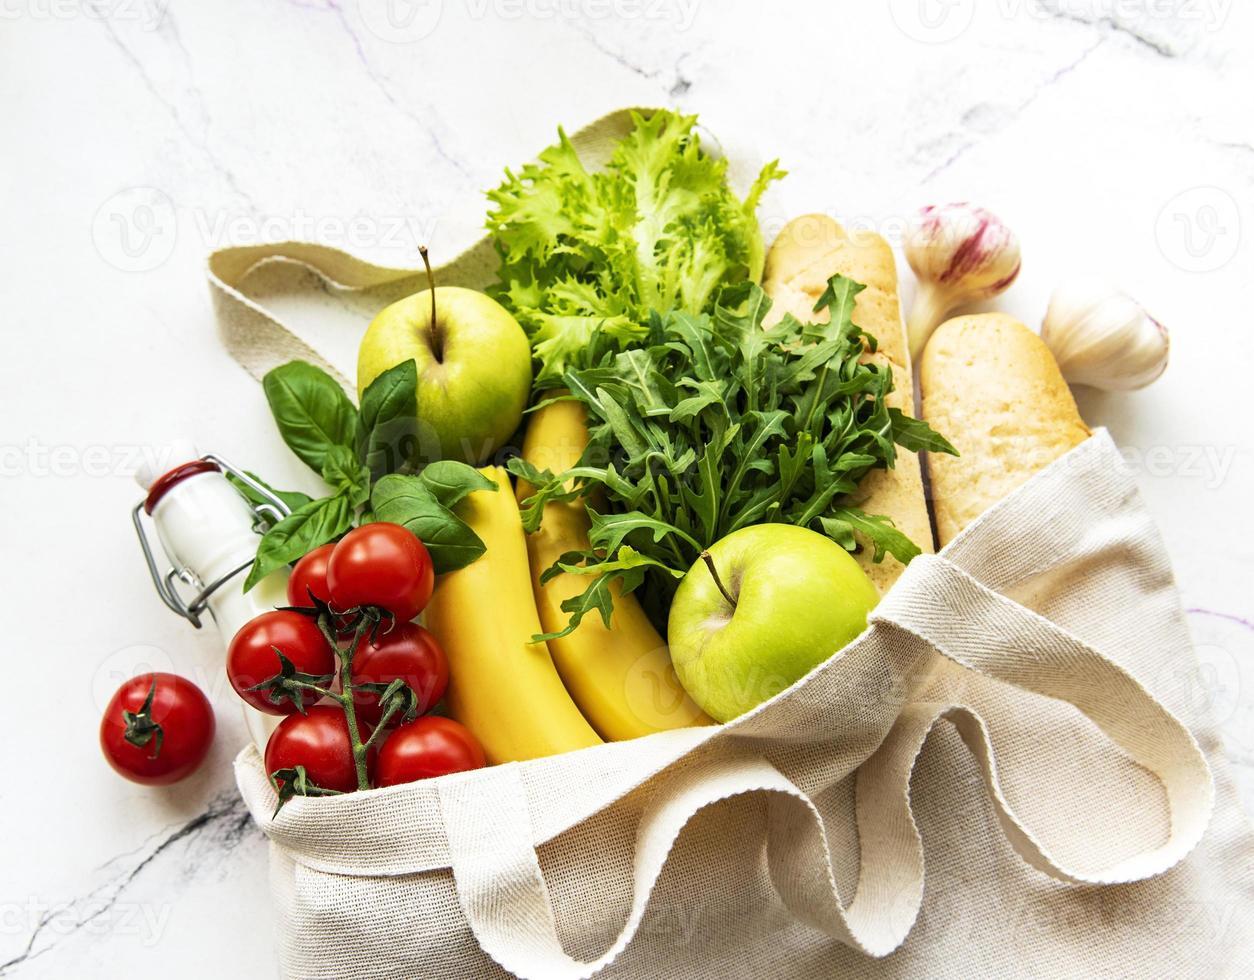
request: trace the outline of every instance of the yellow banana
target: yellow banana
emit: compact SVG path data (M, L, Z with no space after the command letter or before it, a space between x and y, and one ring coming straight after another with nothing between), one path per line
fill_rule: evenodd
M447 698L451 714L478 736L490 764L542 757L602 743L564 687L545 643L530 643L530 637L542 632L529 582L528 558L519 512L508 475L499 467L485 467L480 471L497 484L497 492L472 492L457 508L458 515L471 526L487 546L486 553L470 565L442 576L425 611L425 623L442 645L449 662L450 680Z
M587 614L573 634L548 642L553 660L574 701L599 734L607 740L624 740L672 728L713 723L685 693L674 671L666 644L632 595L622 596L615 590L612 627L607 629L597 613ZM526 536L536 605L545 632L557 632L566 626L570 615L561 609L562 601L583 591L589 582L581 576L564 573L541 585L540 577L564 552L587 549L589 521L581 501L547 503L540 530ZM588 436L584 406L572 401L551 401L532 414L524 440L523 457L539 468L561 473L576 463L586 446ZM523 501L533 489L520 480L517 495Z

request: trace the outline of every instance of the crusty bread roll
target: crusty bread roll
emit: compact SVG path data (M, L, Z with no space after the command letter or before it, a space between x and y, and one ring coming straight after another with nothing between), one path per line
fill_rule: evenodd
M841 273L868 287L856 297L854 321L878 341L878 352L867 357L891 367L896 387L887 403L913 415L913 394L907 341L898 296L897 272L891 248L880 235L864 231L851 236L834 220L824 215L804 215L789 222L780 232L766 258L763 287L774 303L766 323L773 324L789 313L806 323L830 318L828 310L816 315L812 309L832 276ZM855 503L870 513L886 515L926 553L934 550L918 455L900 448L895 470L875 470L862 481ZM889 554L879 563L872 562L872 550L865 547L856 557L882 595L897 579L905 567Z
M973 520L1044 467L1087 438L1091 434L1080 415L1071 392L1047 346L1035 333L1008 315L993 313L958 317L945 322L933 334L922 355L920 365L921 416L960 451L959 457L930 453L927 460L938 540L942 547Z

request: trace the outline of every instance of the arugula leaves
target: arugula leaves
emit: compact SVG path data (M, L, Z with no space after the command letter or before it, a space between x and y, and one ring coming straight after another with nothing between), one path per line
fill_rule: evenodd
M566 135L516 174L507 170L504 184L487 194L494 207L486 219L501 258L498 284L492 292L512 312L527 331L540 366L536 381L542 387L559 385L566 370L588 367L594 351L634 345L647 336L650 312L709 310L725 287L760 277L765 250L754 211L766 186L785 175L774 162L764 167L744 201L727 187L726 160L703 153L695 127L697 118L660 110L647 117L633 113L633 130L615 148L604 171L589 173Z
M595 365L566 371L561 381L587 409L591 440L578 465L563 475L540 471L520 459L509 462L511 471L537 489L522 507L525 528L537 529L547 500L568 500L598 492L611 506L606 514L590 509L589 550L563 555L554 568L590 576L588 589L562 604L572 617L567 632L594 609L609 626L614 590L626 593L645 585L647 604L659 609L704 548L741 527L764 522L789 523L821 530L850 551L869 545L877 562L889 553L905 564L920 551L886 516L866 514L847 500L870 470L895 466L897 447L955 454L954 448L927 425L885 404L894 382L890 370L863 357L877 343L853 322L854 302L863 285L837 274L815 307L830 310L830 323L802 323L790 315L769 329L763 326L771 301L756 284L725 292L713 315L653 314L638 348L604 353Z
M346 533L355 523L376 520L398 523L410 529L429 548L437 574L465 566L486 550L476 533L450 510L471 491L496 490L496 485L468 464L448 460L431 463L418 476L397 474L412 465L410 447L416 444L417 369L412 359L383 372L363 393L359 412L337 382L321 369L302 361L289 362L269 372L262 383L280 434L295 454L320 475L333 492L328 496L314 500L303 494L279 493L294 511L266 531L243 588L246 592L270 573ZM257 496L244 488L250 500Z

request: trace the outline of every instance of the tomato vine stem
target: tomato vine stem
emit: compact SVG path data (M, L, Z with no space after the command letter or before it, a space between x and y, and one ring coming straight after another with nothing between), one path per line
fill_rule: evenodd
M338 701L344 713L350 741L359 790L369 790L370 786L367 761L369 744L362 741L357 718L351 670L354 655L362 638L373 624L369 616L361 615L356 624L351 642L346 648L339 648L328 614L324 613L318 616L317 623L324 636L336 652L340 662L341 690L339 694L331 694L332 698Z

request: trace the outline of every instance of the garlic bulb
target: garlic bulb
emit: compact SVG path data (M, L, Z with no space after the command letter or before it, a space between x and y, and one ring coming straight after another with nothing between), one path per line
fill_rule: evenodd
M1015 234L990 211L964 203L923 207L907 231L904 243L906 258L919 280L919 289L908 322L911 356L917 359L933 330L956 308L998 295L1012 284L1020 271L1020 250Z
M1169 338L1166 329L1149 315L1135 300L1106 283L1091 279L1077 279L1055 289L1042 325L1041 336L1052 352L1065 378L1073 384L1082 384L1110 391L1124 391L1142 388L1157 379L1166 368L1169 351Z

